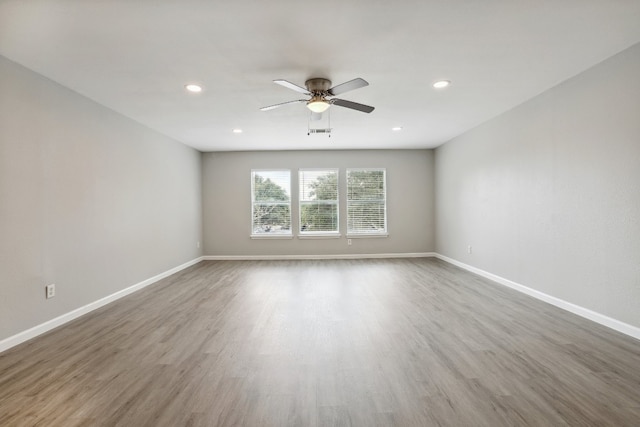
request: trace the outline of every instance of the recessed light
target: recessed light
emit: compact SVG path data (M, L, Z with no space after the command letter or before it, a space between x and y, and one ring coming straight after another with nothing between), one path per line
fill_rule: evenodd
M243 132L243 130L238 128L236 128L231 131L234 133L239 134Z
M202 92L203 89L202 86L201 86L197 84L187 84L186 86L185 84L185 89L190 92L194 93L198 93Z
M445 80L440 80L433 83L433 87L437 89L440 89L448 87L451 83L451 81Z
M395 131L400 131L404 128L397 126L395 127L394 127L390 130Z

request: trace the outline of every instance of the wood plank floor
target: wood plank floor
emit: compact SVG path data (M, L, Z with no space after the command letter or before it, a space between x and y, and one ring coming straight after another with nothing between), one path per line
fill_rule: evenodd
M640 342L434 259L395 259L385 260L259 261L203 262L0 355L0 426L517 426L640 426Z

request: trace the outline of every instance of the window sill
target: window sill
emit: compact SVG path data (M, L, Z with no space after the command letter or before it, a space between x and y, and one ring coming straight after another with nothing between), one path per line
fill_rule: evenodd
M254 234L250 235L250 238L253 239L293 239L293 235L289 234L268 234L264 233L266 234Z
M297 235L298 239L335 239L340 238L343 236L339 233L328 233L324 234L301 234Z
M371 238L385 238L389 237L389 233L376 233L374 234L348 234L345 236L349 239L355 239L364 238L362 239Z

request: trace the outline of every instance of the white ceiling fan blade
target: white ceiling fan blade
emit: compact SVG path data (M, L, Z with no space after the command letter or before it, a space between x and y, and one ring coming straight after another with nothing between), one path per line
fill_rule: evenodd
M361 78L357 78L352 80L338 85L328 90L328 94L334 96L353 90L370 85L368 82Z
M261 111L266 111L281 107L282 106L290 104L307 102L307 100L292 100L294 101L290 101L272 105L260 108Z
M292 83L286 80L278 79L273 81L275 83L287 88L294 90L294 91L308 95L310 95L310 92L306 89Z

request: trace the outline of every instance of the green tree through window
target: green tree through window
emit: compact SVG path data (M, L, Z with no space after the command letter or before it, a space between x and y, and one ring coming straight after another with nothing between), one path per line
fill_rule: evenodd
M252 235L269 233L276 234L291 234L290 179L290 171L286 170L279 171L252 171Z
M300 234L310 234L337 233L339 229L338 210L338 169L334 170L300 170L299 174L300 196Z

